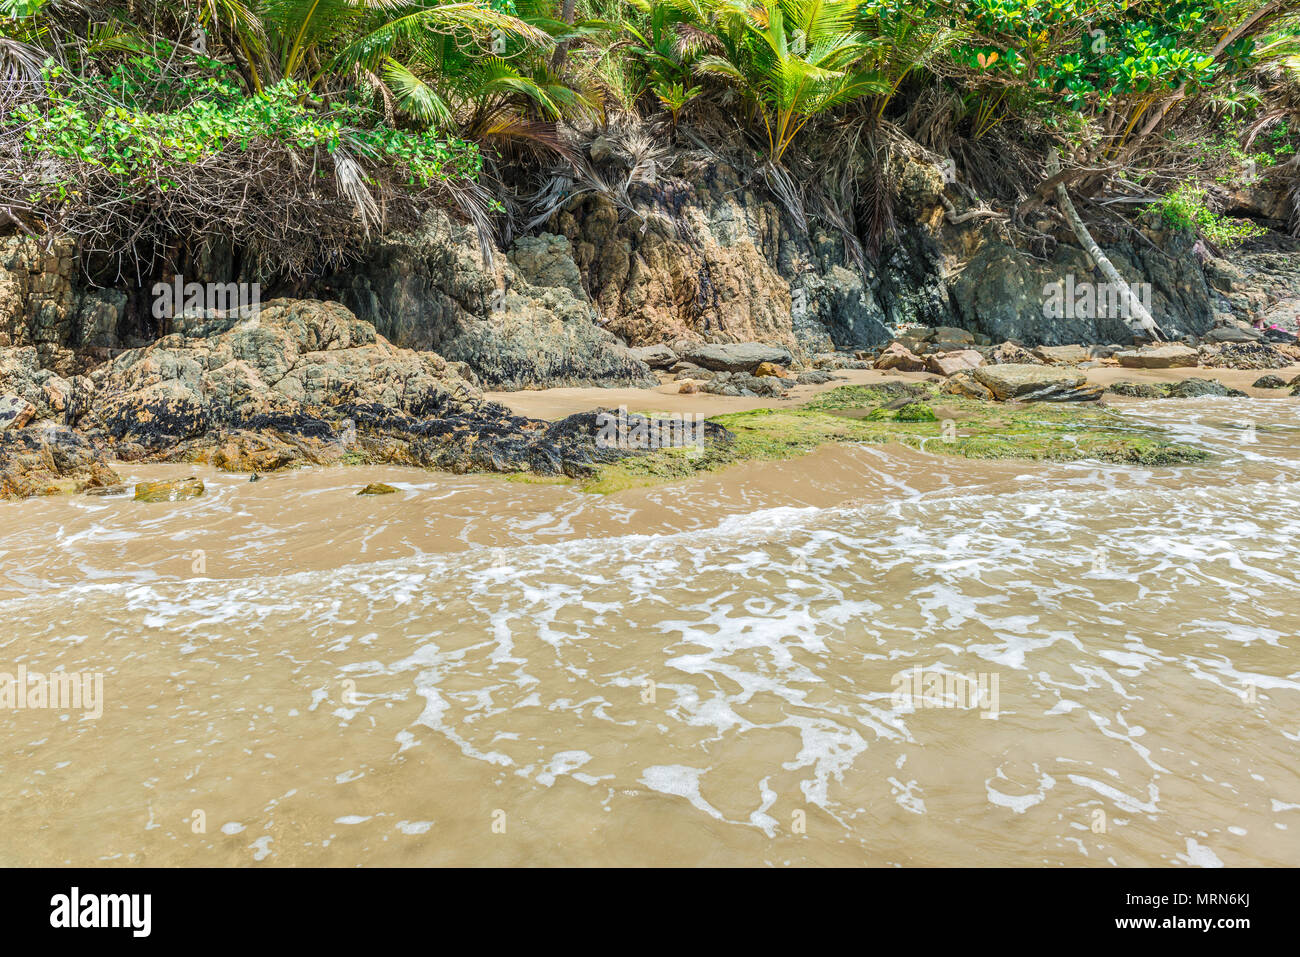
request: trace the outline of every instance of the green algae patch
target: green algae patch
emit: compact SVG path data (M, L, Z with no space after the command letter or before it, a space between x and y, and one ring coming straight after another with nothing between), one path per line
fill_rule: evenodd
M494 474L503 481L513 483L529 485L556 485L560 486L573 484L574 480L568 476L558 475L543 475L531 472L514 472L512 473L488 473L490 476Z
M1089 403L995 403L946 394L929 384L890 383L879 386L845 386L829 391L801 408L763 409L719 415L709 420L729 430L735 439L700 449L662 449L601 467L595 477L582 483L583 489L601 494L682 479L742 462L783 460L798 457L829 443L902 444L928 452L977 459L1011 459L1052 462L1094 461L1149 466L1169 466L1206 461L1210 455L1203 449L1170 441L1160 429L1138 425L1110 408Z

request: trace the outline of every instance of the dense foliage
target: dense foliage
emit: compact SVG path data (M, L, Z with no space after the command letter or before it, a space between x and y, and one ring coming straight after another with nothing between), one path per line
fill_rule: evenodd
M843 228L880 204L882 145L901 134L953 163L960 178L1022 203L1033 196L1048 149L1064 156L1071 188L1086 197L1116 189L1158 202L1167 221L1204 231L1216 222L1205 190L1294 168L1298 0L462 0L80 0L0 0L0 218L31 232L74 231L101 252L143 257L149 268L175 244L202 244L211 229L290 272L313 269L309 238L275 229L258 204L306 203L296 215L326 221L322 242L342 251L410 203L450 202L485 228L493 211L510 221L559 163L600 185L582 149L620 118L662 127L657 140L682 136L723 149L745 138L759 158L767 181L798 207L802 191ZM204 214L204 204L227 203L240 187L257 201ZM199 216L193 229L176 225L182 215Z

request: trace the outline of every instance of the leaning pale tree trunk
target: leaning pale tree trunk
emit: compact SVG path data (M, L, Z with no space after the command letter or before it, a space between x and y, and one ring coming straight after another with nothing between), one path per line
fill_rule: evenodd
M1116 268L1094 240L1070 199L1064 183L1060 183L1055 187L1058 203L1068 220L1080 244L1107 281L1118 290L1122 309L1126 306L1129 312L1152 339L1162 338L1151 314L1137 297L1133 296L1131 288L1122 278ZM1059 160L1054 152L1049 152L1047 171L1050 177L1060 171Z

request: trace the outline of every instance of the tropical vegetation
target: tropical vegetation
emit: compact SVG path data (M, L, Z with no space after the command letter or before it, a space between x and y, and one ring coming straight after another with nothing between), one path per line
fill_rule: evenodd
M1237 241L1250 230L1225 227L1213 197L1243 181L1295 176L1300 110L1300 0L461 0L0 0L0 226L34 235L71 234L100 266L147 276L222 242L271 275L307 275L353 253L375 232L408 222L433 203L476 223L486 245L536 224L577 192L653 188L659 181L650 153L663 159L672 145L746 156L753 173L804 223L817 216L845 232L853 248L877 254L891 223L891 156L903 145L917 146L949 170L956 190L1003 201L1011 226L1031 234L1031 215L1062 181L1079 200L1119 198L1218 244ZM627 177L606 176L593 143L612 141L640 157ZM1049 152L1062 166L1045 188Z

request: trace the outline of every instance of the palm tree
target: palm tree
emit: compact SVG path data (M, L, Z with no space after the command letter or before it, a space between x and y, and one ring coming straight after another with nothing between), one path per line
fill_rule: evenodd
M777 165L795 137L813 117L865 95L887 93L890 85L863 61L874 50L871 38L853 29L858 0L767 0L763 6L746 6L742 0L711 0L707 8L727 52L701 57L696 70L731 82L756 106L765 126L769 160Z
M460 31L427 31L407 37L400 51L387 44L375 44L373 37L357 40L356 49L382 53L381 62L357 61L379 73L401 111L425 123L457 127L469 138L481 141L529 141L562 151L554 122L563 117L593 112L598 106L587 94L569 84L542 55L555 41L543 28L555 25L549 5L518 3L519 14L509 34L497 26L491 47L483 48Z
M305 79L310 91L329 75L346 75L358 68L374 73L401 44L419 46L435 38L453 36L472 38L486 51L491 30L544 46L552 45L547 32L517 17L496 11L483 0L447 3L412 0L260 0L256 7L276 53L281 77Z

